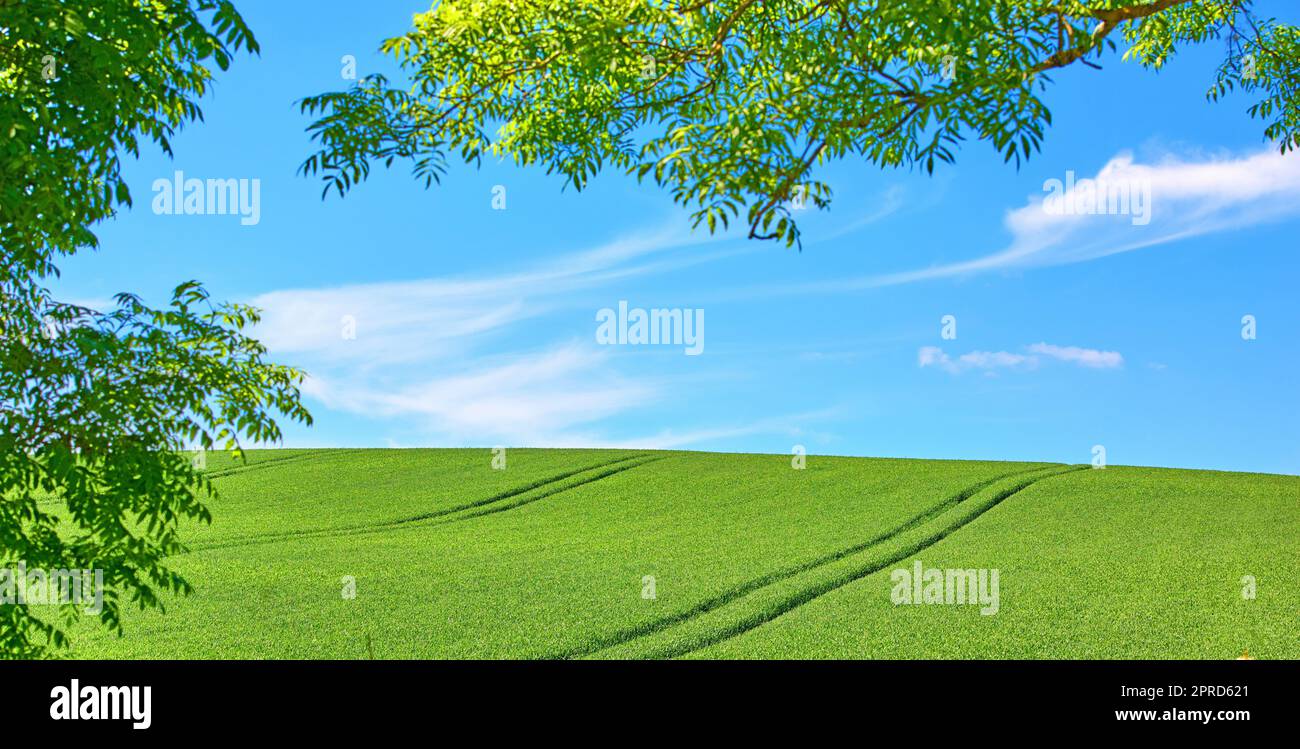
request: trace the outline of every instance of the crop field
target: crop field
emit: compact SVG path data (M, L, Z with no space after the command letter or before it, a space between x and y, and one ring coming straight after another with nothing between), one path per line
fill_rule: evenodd
M816 457L796 471L789 456L617 450L509 450L505 469L494 469L490 450L251 450L246 464L211 455L206 466L220 494L209 503L215 522L184 529L190 551L170 561L197 589L189 597L168 597L166 613L128 611L122 638L86 619L71 630L74 658L1170 658L1300 658L1300 477L1112 466L1102 470L1063 464ZM995 582L993 600L932 597L897 576L921 570L970 571ZM913 601L898 601L901 587L918 593Z

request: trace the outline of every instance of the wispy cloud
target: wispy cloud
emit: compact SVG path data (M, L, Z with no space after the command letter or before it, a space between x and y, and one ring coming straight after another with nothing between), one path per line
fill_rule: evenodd
M1028 350L1032 353L1090 368L1116 368L1123 365L1123 358L1120 353L1113 351L1103 351L1072 346L1060 346L1044 343L1029 345Z
M1037 359L1030 356L1001 351L992 352L984 351L973 351L953 358L939 347L925 346L918 349L918 364L920 368L935 367L955 374L971 369L994 370L1037 366Z
M734 424L718 427L708 427L689 430L664 430L652 435L604 443L600 446L634 449L672 449L712 441L759 434L766 435L782 435L793 440L807 434L806 425L811 423L843 416L843 408L831 408L795 414L789 414L755 420L748 423Z
M316 354L332 363L348 361L375 365L445 358L464 350L465 345L481 343L485 335L552 310L573 292L711 261L727 253L668 254L670 250L692 247L711 242L675 229L662 230L624 238L596 248L561 256L532 269L490 276L437 278L353 285L319 289L292 289L269 292L250 300L264 312L255 335L273 351L294 354Z
M1122 367L1124 361L1121 353L1070 346L1060 346L1044 343L1038 343L1025 347L1026 353L1016 353L1004 351L973 351L953 357L938 347L930 346L921 347L918 351L918 367L934 367L956 375L969 370L982 370L988 372L1000 370L1024 370L1037 368L1044 359L1049 359L1069 363L1088 368L1107 369Z
M905 189L900 185L894 185L878 194L865 212L847 224L830 230L823 234L814 234L806 240L809 244L825 242L855 233L868 226L890 217L904 207L908 203Z
M601 420L675 397L674 383L651 378L622 376L608 367L608 354L577 344L569 344L461 373L403 385L387 385L383 382L312 377L304 385L305 392L330 408L380 419L417 420L419 431L449 444L505 444L518 447L574 447L636 449L672 449L755 434L783 435L793 439L806 432L804 425L840 415L836 409L776 416L742 423L682 430L667 429L651 434L626 438L612 437L596 428Z
M845 292L997 271L1076 263L1207 234L1256 225L1300 214L1300 154L1282 155L1272 148L1250 155L1187 159L1167 154L1152 163L1138 163L1129 152L1117 154L1092 177L1081 177L1059 196L1068 206L1087 201L1086 190L1095 190L1099 183L1139 190L1145 194L1128 200L1140 201L1149 189L1150 205L1130 205L1128 210L1088 212L1053 210L1046 179L1044 192L1028 197L1024 206L1008 211L1003 223L1012 239L1001 250L969 260L892 273L778 286L752 290L751 296ZM1134 209L1150 213L1135 221ZM1067 184L1064 175L1051 178Z
M421 430L455 441L503 441L513 445L562 443L565 431L652 402L659 388L647 380L622 377L608 368L605 353L572 343L532 354L510 356L509 360L463 372L403 382L410 373L401 373L396 377L376 377L367 372L310 378L304 391L334 409L386 419L416 420Z
M667 227L550 259L531 268L484 276L433 278L317 289L291 289L268 292L251 300L264 314L255 335L275 354L309 371L304 393L331 410L394 423L440 444L597 445L612 441L599 428L601 421L632 410L652 408L673 385L671 381L621 372L611 351L596 346L593 339L538 341L520 334L518 327L527 320L579 304L575 292L601 289L644 276L665 273L754 249L752 245L701 253L700 246L720 241ZM705 432L641 441L640 445L680 445L710 437Z

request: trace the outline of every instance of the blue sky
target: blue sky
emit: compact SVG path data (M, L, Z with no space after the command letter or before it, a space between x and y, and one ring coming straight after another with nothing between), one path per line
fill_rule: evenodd
M811 454L1088 462L1101 444L1110 463L1298 473L1300 466L1296 261L1300 157L1274 154L1240 97L1210 105L1204 96L1223 48L1217 43L1189 51L1157 75L1110 56L1103 69L1062 71L1046 98L1055 118L1042 151L1017 172L985 144L972 143L933 176L838 162L820 172L836 191L830 211L800 211L805 249L690 232L686 212L655 188L611 171L577 194L552 175L496 163L452 169L442 185L426 192L402 166L377 174L345 199L320 199L320 184L294 174L311 147L294 102L304 95L343 88L341 56L356 55L359 74L392 69L374 50L428 3L357 4L245 2L240 6L262 45L261 57L240 57L204 101L206 120L175 139L173 161L152 152L126 167L136 206L100 228L101 250L66 260L57 289L68 299L94 302L129 289L158 304L179 281L198 278L219 298L253 302L267 311L259 333L277 360L305 367L314 428L288 427L286 446L541 446L612 445L784 453L801 444ZM188 177L259 179L261 216L254 226L228 215L155 215L152 184L178 170ZM682 346L598 345L596 314L624 300L632 307L704 310L703 352L685 356ZM1103 173L1114 183L1150 186L1149 222L1128 215L1064 216L1044 209L1045 181ZM1244 315L1256 318L1256 338L1242 339ZM506 210L493 209L495 186L505 187ZM941 336L946 315L956 319L956 338ZM355 338L342 334L344 316L355 320Z

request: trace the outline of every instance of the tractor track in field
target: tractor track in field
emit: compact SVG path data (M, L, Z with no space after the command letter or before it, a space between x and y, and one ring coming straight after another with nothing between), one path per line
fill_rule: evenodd
M751 616L725 629L707 641L684 648L663 657L680 657L732 638L751 630L811 601L926 550L980 517L1013 495L1042 480L1086 469L1089 466L1070 466L1021 481L995 495L983 509L951 525L933 532L921 540L904 548L882 560L852 572L811 587L789 597L776 609Z
M494 504L460 516L447 522L454 522L496 513L516 508L602 479L612 475L651 463L666 459L671 456L637 456L645 459L627 464L615 465L615 463L623 463L627 461L618 461L597 468L605 469L595 475L584 479L575 483L556 488L550 489L542 493L502 505Z
M449 508L387 521L334 528L258 535L193 546L185 554L217 549L273 543L282 541L370 534L424 523L442 518L440 522L419 526L426 527L451 523L513 509L608 477L647 464L672 457L641 453L569 471L504 491L490 497ZM593 472L572 483L565 480Z
M802 573L813 570L885 542L939 515L997 481L1032 472L1048 470L1049 466L1008 472L1000 474L967 487L892 528L867 540L818 557L803 563L760 576L708 599L683 612L656 620L650 623L615 633L593 644L553 656L557 658L578 658L664 630L724 606L755 591Z
M276 458L214 471L210 473L205 472L201 474L204 478L213 479L236 475L240 475L270 466L278 466L285 463L294 462L310 459L320 459L356 453L360 450L352 449L337 449L339 450L312 451L301 454Z
M362 451L358 449L333 449L322 451L311 451L300 454L276 458L272 458L254 463L244 464L217 470L211 472L201 471L198 475L209 480L242 474L270 466L278 466L285 463L294 462L310 459L322 459L342 455L352 454ZM38 505L62 503L63 497L46 497L37 500Z
M982 509L932 533L879 561L834 577L790 594L775 607L747 616L711 635L685 644L670 645L645 655L631 656L643 658L674 658L689 654L732 638L758 627L802 605L925 550L977 519L1010 497L1037 482L1083 469L1088 466L1063 466L1057 465L1004 473L968 487L893 528L866 541L822 556L803 564L757 578L707 600L682 613L612 635L592 645L550 656L556 658L598 657L602 651L628 644L686 623L780 582L871 550L937 518L1000 481L1030 474L1038 474L1017 482L992 497Z

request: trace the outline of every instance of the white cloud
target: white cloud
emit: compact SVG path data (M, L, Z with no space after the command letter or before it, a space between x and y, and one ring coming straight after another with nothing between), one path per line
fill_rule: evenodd
M923 368L933 366L955 374L970 369L988 370L1036 366L1038 360L1034 357L1001 351L994 352L976 351L963 354L954 359L938 347L926 346L918 350L918 365Z
M1042 355L1067 362L1075 363L1088 368L1116 368L1122 366L1123 358L1120 353L1112 351L1103 351L1072 346L1063 347L1045 343L1038 343L1027 347L1031 353Z
M758 434L779 434L791 438L796 438L805 433L804 424L842 416L844 410L840 407L760 419L748 423L683 431L665 430L653 435L604 443L599 446L629 449L672 449L704 442Z
M1300 214L1300 153L1281 154L1274 148L1248 155L1185 159L1167 154L1153 163L1138 163L1128 152L1116 155L1085 183L1081 174L1074 189L1064 191L1065 203L1077 206L1086 195L1079 185L1100 183L1149 189L1150 205L1129 204L1129 208L1150 212L1144 224L1133 209L1118 213L1085 214L1049 210L1053 204L1044 205L1047 189L1028 198L1024 206L1008 211L1003 223L1012 239L1002 250L969 260L899 272L757 289L759 296L854 291L1000 270L1049 266L1086 261L1202 235L1266 223ZM1064 184L1066 175L1056 176Z
M868 226L878 222L893 215L907 204L906 190L900 185L894 185L879 194L870 206L868 211L856 218L846 225L831 230L825 234L815 234L804 241L809 244L825 242L855 233Z
M1053 212L1044 203L1044 194L1031 197L1026 205L1009 213L1004 223L1014 236L1008 249L977 261L986 268L1008 265L1053 265L1084 261L1192 237L1262 223L1300 212L1295 196L1300 189L1300 158L1271 149L1242 157L1220 157L1188 162L1169 155L1152 164L1137 163L1128 152L1115 156L1091 179L1093 184L1112 185L1112 194L1128 189L1132 197L1128 212L1111 213L1087 214ZM1078 185L1062 195L1068 204L1086 198ZM1150 205L1138 210L1136 195L1149 189ZM1149 209L1149 222L1143 225L1135 214Z
M531 270L484 277L433 278L410 281L372 283L320 289L294 289L274 291L254 297L249 303L263 310L262 320L253 335L277 353L316 354L332 363L348 361L366 366L446 358L482 341L485 335L550 311L576 290L601 287L623 279L667 271L716 259L720 254L694 253L657 260L645 260L646 256L709 242L676 231L662 230L649 234L621 239L594 249L559 257ZM345 336L345 325L354 329L353 337Z
M401 425L438 444L593 445L609 442L596 427L601 420L654 405L674 383L621 373L611 352L594 344L594 311L576 317L590 322L591 337L584 342L535 340L518 329L525 321L556 311L590 304L576 292L605 289L626 280L704 263L730 254L755 250L754 244L742 244L739 250L700 251L700 246L718 241L673 230L661 230L621 239L596 248L552 258L532 268L487 276L437 278L314 289L290 289L267 292L249 301L263 310L262 320L254 334L278 358L290 361L310 373L303 392L329 409ZM344 336L345 316L355 324L355 337Z
M304 385L304 392L332 409L383 419L418 419L423 433L436 436L441 444L505 444L517 447L648 449L670 450L700 443L758 434L799 435L803 424L833 417L839 412L833 409L760 419L753 422L681 431L670 429L632 438L612 438L593 427L603 419L672 397L672 383L652 379L621 376L606 367L608 354L573 343L472 370L402 386L390 386L370 380L339 381L312 376Z
M605 367L605 354L577 345L565 345L538 353L512 356L502 363L405 383L363 372L339 379L314 377L304 384L304 392L333 408L374 417L417 419L426 430L457 440L500 440L514 445L541 444L561 439L563 431L650 403L659 390L655 384L619 376Z
M956 375L969 370L982 370L988 372L1006 369L1033 369L1038 367L1044 358L1070 363L1089 368L1117 368L1123 365L1123 356L1117 352L1039 343L1026 347L1027 353L1023 354L1004 351L974 351L960 355L954 358L938 347L930 346L921 347L918 351L918 367L935 367Z

